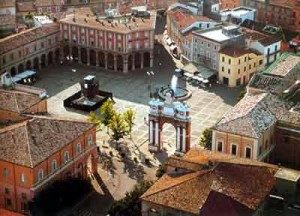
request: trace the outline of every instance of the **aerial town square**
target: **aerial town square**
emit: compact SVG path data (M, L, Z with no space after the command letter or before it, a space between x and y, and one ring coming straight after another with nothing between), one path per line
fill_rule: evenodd
M300 215L300 2L295 0L98 0L0 0L0 216L20 216L24 215L43 216L215 216L293 216Z

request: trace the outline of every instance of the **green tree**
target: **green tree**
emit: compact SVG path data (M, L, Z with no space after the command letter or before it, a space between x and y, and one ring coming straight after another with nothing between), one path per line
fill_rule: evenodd
M102 128L102 124L101 117L95 112L91 112L88 114L88 118L87 121L96 125L96 129L99 130L103 129Z
M127 125L122 115L118 113L115 113L111 118L108 126L109 128L112 132L112 137L115 141L119 141L119 139L123 138L127 133L128 130Z
M124 112L123 115L123 116L128 128L128 133L130 136L131 138L132 129L134 124L135 116L135 111L131 108L130 108Z
M205 129L201 135L199 143L199 145L205 148L206 149L211 150L212 144L212 129L210 128L206 128L208 129Z
M163 176L165 174L166 170L166 166L163 164L161 165L159 165L158 169L156 171L156 177L159 178Z
M119 215L120 216L126 216L131 215L140 216L141 214L141 204L140 197L153 185L153 181L146 181L144 180L134 186L133 190L131 192L127 192L124 198L120 200L114 202L112 206L110 208L108 212L111 216Z

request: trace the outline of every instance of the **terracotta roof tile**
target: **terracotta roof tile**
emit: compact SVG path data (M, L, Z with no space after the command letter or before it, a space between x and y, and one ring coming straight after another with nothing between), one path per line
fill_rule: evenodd
M24 166L30 167L32 168L60 149L67 145L74 140L81 134L90 129L94 126L88 123L66 120L55 119L46 117L39 117L35 116L30 119L14 125L6 127L0 130L0 159L6 161Z
M18 113L21 113L25 111L42 100L39 96L39 95L23 92L22 91L6 90L0 89L0 109Z
M210 153L216 158L216 165L209 169L202 169L186 174L166 174L153 185L141 198L142 200L169 208L176 209L183 212L195 214L199 214L199 210L206 206L208 199L211 194L216 192L222 195L222 199L231 199L230 204L234 201L239 203L238 207L234 205L237 209L232 209L240 212L241 208L244 212L252 212L256 210L275 185L275 181L274 172L278 169L276 166L265 164L261 162L246 163L247 160L241 159L240 164L237 157L236 163L225 155L224 157L220 154ZM200 156L200 165L204 161L203 158L208 158L212 159L211 156L205 156L209 151L199 150L191 150L182 159L188 162L197 161L195 158Z

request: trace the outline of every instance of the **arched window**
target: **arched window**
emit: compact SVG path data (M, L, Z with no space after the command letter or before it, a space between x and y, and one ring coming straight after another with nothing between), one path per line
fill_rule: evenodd
M93 137L94 136L90 135L88 137L87 143L88 141L88 146L94 145L93 144Z
M77 154L81 153L81 144L79 142L76 147L76 152Z
M52 161L51 168L52 172L56 171L57 167L57 161L55 159Z
M69 161L70 157L69 153L67 150L64 154L64 162L67 163Z
M44 177L44 173L42 169L41 168L38 172L38 181L41 181Z

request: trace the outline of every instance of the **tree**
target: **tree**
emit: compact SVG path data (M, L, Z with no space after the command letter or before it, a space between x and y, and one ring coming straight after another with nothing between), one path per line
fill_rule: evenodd
M101 118L98 114L94 112L90 112L88 116L88 120L87 121L96 125L96 129L99 130L101 130L102 126L102 123Z
M123 115L123 116L128 128L128 133L131 137L132 129L134 124L135 116L135 111L131 108L130 108L124 112Z
M211 150L212 144L212 129L210 128L208 128L204 130L200 138L199 145L205 148L206 149Z
M131 192L127 192L124 198L120 200L114 202L113 204L108 211L109 215L113 216L117 215L122 216L126 216L131 215L140 216L141 214L141 204L140 197L153 185L153 181L146 181L144 180L134 186L134 188Z
M128 130L127 127L126 123L122 115L118 113L115 113L110 120L109 123L108 127L111 129L112 133L112 138L116 141L117 141L122 138L126 135Z
M158 169L156 171L156 177L159 178L163 176L165 174L166 170L166 166L163 164L161 165L159 165Z

